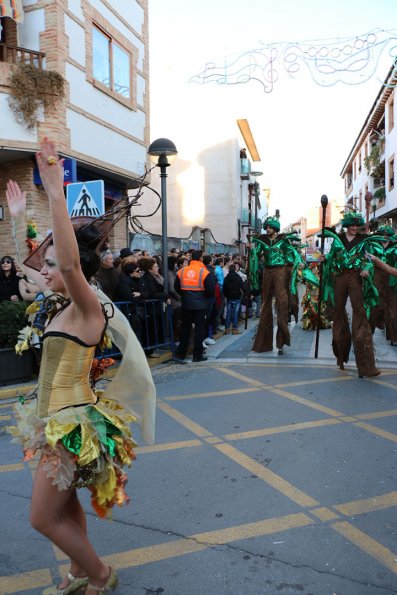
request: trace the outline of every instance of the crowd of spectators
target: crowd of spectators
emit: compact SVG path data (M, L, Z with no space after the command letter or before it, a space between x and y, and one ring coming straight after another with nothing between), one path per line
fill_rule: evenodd
M95 283L105 294L123 310L148 357L160 357L154 346L163 344L169 329L167 325L172 321L173 337L177 344L180 339L182 313L181 296L175 288L175 282L178 271L190 263L193 250L183 251L173 247L169 252L166 266L163 267L161 256L151 254L145 250L124 248L114 253L106 243L105 248L100 254L100 267L95 277ZM246 259L238 254L203 254L203 263L214 279L215 296L208 298L205 331L204 348L215 343L215 337L221 333L238 333L238 320L242 318L246 307L251 308L251 297L245 271ZM14 259L10 256L3 256L0 261L0 300L33 302L39 292L37 286L18 272ZM168 291L164 287L164 275L168 276ZM169 306L172 316L168 319L166 306Z
M165 304L169 305L172 313L173 335L176 344L180 339L182 314L181 295L175 290L175 281L178 270L190 264L193 249L184 252L173 247L169 252L165 268L160 256L150 254L144 250L124 248L114 255L108 248L101 255L101 267L96 277L96 281L100 288L115 302L125 302L118 305L126 314L148 357L159 357L159 353L151 346L163 343L168 319L165 315ZM219 254L213 255L203 254L203 263L214 277L215 289L215 296L208 299L208 306L206 316L205 348L214 343L216 334L229 332L229 326L235 335L238 331L237 324L244 314L245 307L251 307L251 298L245 271L246 259L238 254ZM229 276L229 272L233 272L225 286L233 288L230 296L223 294L224 279ZM168 275L168 291L164 289L164 274Z

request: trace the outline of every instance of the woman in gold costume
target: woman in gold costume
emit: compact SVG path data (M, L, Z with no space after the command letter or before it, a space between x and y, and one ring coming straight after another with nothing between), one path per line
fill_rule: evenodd
M127 478L122 466L129 466L134 458L133 441L129 427L130 421L137 421L143 428L143 437L148 443L153 441L155 396L154 387L144 355L128 324L115 308L108 322L106 299L87 282L97 270L99 259L96 250L103 236L100 223L93 220L73 226L68 214L63 188L63 161L59 160L53 144L45 138L36 157L41 179L49 199L52 233L24 263L23 270L49 295L42 305L49 315L44 328L41 366L38 383L37 401L17 405L18 426L12 432L22 442L26 461L39 451L41 456L34 480L30 517L32 526L59 547L71 559L70 571L58 586L45 589L46 594L67 595L81 589L88 595L95 595L114 590L118 583L116 572L101 561L87 537L86 518L75 488L89 487L93 507L99 516L106 517L115 503L121 505L128 500L124 490ZM114 390L106 390L101 397L91 388L90 373L96 348L104 339L105 331L109 331L123 353L123 361L112 383ZM6 193L13 224L19 260L23 260L23 235L26 199L16 183L9 180ZM140 395L131 395L123 401L118 396L125 393L127 372L133 358ZM121 404L120 400L130 409L128 413ZM118 401L110 398L116 392ZM39 275L37 264L42 264Z

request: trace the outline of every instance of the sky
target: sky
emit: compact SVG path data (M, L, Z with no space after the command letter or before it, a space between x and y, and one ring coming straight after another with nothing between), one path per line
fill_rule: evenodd
M279 208L283 227L295 221L313 206L320 205L320 197L324 194L342 205L344 201L344 187L340 173L376 97L397 52L397 0L277 0L149 0L149 31L151 118L151 139L166 137L174 141L181 157L189 159L193 139L200 147L209 146L219 141L223 133L229 139L231 127L237 119L247 118L262 161L252 164L255 171L263 171L259 186L271 189L270 213ZM254 81L238 85L198 84L190 81L210 63L218 64L263 45L317 40L326 47L330 40L338 39L337 47L345 47L347 38L359 37L376 29L392 32L396 39L382 50L376 72L363 84L343 84L339 81L331 86L322 86L313 80L308 68L304 66L292 77L279 67L280 75L271 92L265 93L262 85ZM343 76L351 82L358 83L360 74ZM386 32L377 36L389 37Z

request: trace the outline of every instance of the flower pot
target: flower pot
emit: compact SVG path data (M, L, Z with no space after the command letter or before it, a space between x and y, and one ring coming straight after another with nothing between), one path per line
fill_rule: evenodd
M30 351L26 351L21 355L17 355L14 348L2 348L0 351L0 386L3 385L13 384L32 379L34 375L34 354Z

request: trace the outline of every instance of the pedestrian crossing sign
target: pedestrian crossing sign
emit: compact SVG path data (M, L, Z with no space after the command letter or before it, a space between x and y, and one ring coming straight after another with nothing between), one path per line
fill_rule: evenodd
M89 216L96 217L104 214L105 210L104 197L104 180L95 180L97 181L81 182L68 184L66 187L67 190L66 195L68 212L70 217L85 216Z

